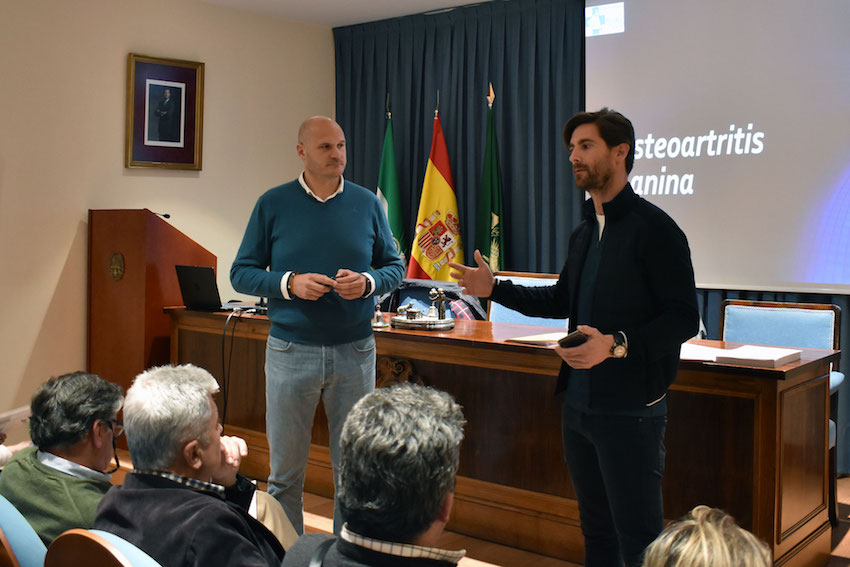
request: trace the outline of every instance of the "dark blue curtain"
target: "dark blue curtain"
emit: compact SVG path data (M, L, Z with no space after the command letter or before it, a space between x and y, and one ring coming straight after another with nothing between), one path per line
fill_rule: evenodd
M496 0L472 6L334 29L336 65L336 118L346 133L348 148L346 178L374 190L377 182L385 122L386 99L389 92L403 212L411 242L431 142L434 111L439 89L439 109L455 182L467 262L472 257L478 190L485 142L488 82L492 82L496 95L494 110L504 188L505 269L522 271L559 272L566 257L568 236L579 221L581 194L575 187L561 133L566 120L584 107L584 0Z

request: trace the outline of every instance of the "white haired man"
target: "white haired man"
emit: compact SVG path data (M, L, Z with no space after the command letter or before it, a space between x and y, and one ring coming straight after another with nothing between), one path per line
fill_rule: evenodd
M237 474L241 460L247 453L245 442L238 437L222 437L217 408L213 400L219 385L206 370L190 365L156 367L140 374L127 393L124 414L129 447L134 469L125 479L123 486L114 488L105 496L98 509L94 527L113 533L133 543L163 565L180 566L235 565L246 566L279 566L285 552L278 538L248 512L256 488L249 480Z
M439 549L436 544L450 517L464 423L461 407L446 393L420 386L406 384L389 388L380 388L360 400L349 413L342 430L340 474L338 499L345 523L338 537L321 534L306 534L290 549L283 563L284 567L305 567L320 563L325 567L393 566L398 567L452 567L463 557L464 552Z

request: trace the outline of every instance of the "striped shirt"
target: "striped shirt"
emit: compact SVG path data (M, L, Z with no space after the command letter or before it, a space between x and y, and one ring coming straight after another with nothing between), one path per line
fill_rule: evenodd
M453 551L404 543L382 541L358 535L350 530L344 525L339 536L345 541L364 548L381 553L400 557L429 559L456 563L465 556L466 550Z
M211 483L192 478L186 477L165 471L143 470L134 469L131 474L156 476L164 478L196 490L200 490L214 493L223 497L225 493L225 487L218 484Z

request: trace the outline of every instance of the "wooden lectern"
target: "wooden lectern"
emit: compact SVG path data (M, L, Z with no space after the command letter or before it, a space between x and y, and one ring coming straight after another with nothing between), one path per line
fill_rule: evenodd
M120 385L126 391L137 374L150 366L170 363L170 316L163 312L163 307L183 304L174 266L180 264L216 267L217 257L150 210L89 210L88 321L87 370Z

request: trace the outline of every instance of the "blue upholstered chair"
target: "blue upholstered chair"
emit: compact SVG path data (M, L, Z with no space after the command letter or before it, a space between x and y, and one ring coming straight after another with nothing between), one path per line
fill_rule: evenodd
M557 327L563 329L567 327L568 319L559 319L539 317L530 317L490 300L488 308L488 320L492 321L541 326ZM533 287L555 285L559 276L556 274L551 274L520 272L507 272L503 271L494 273L497 280L510 280L515 284Z
M837 305L737 300L723 300L721 317L721 339L727 341L799 348L838 349L840 336L840 309ZM837 363L831 370L829 378L830 399L829 444L830 451L829 516L833 525L837 525L837 516L835 490L836 464L835 450L838 388L843 381L845 375L839 371Z
M133 544L111 533L99 530L73 529L65 532L53 541L47 551L44 567L74 567L82 565L96 565L100 567L161 567L159 563Z
M118 549L131 563L132 567L160 567L159 563L133 544L114 534L100 530L91 530L91 533L98 535L106 540Z
M4 497L0 495L0 546L0 565L10 565L14 567L43 567L46 553L46 547L40 538L28 522L12 504Z

